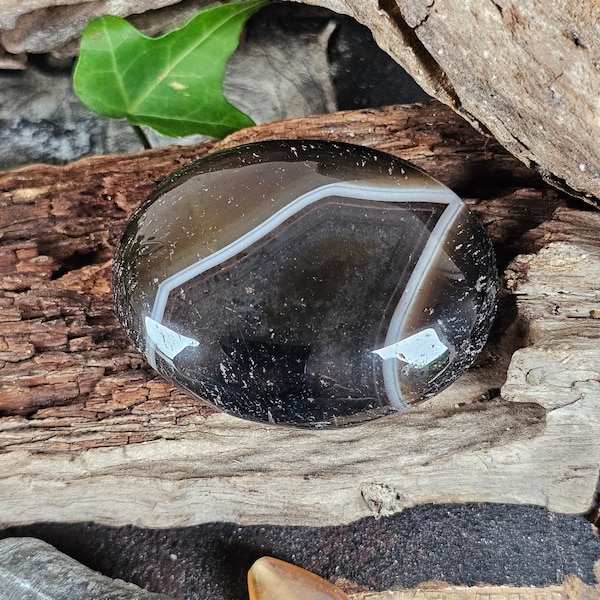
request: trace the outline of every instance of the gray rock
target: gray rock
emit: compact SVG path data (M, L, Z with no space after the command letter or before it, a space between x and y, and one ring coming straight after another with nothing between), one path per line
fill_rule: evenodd
M8 538L0 541L0 594L3 600L169 600L170 597L146 591L133 584L111 579L91 570L42 541L34 538Z
M126 122L102 118L91 113L77 98L72 90L70 74L66 72L47 73L39 69L31 67L25 71L0 74L0 139L5 141L0 147L0 169L6 169L34 162L63 163L85 155L138 151L142 149L133 131Z

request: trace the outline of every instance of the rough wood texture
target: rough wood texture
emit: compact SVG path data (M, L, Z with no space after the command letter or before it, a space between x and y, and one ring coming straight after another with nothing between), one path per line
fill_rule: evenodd
M350 600L596 600L600 595L600 585L587 585L574 575L568 575L562 584L536 588L503 586L480 585L473 587L448 585L442 582L431 581L420 584L417 589L406 589L372 593L372 592L353 594L349 595ZM600 574L600 563L596 563L594 571L598 580Z
M422 584L416 589L387 591L380 593L365 593L348 595L350 600L596 600L600 594L600 585L589 586L585 584L575 576L568 576L562 585L554 585L542 588L536 588L480 585L475 587L457 586L449 586L439 582L434 582Z
M63 167L36 166L1 174L0 249L0 414L0 526L33 522L90 520L111 524L133 523L153 527L177 526L210 521L316 525L346 523L367 515L388 514L419 503L482 501L533 503L566 512L586 511L592 500L600 463L600 431L594 408L600 398L598 297L600 286L600 214L574 209L494 142L474 132L459 116L439 104L351 112L273 124L241 132L220 143L148 152L134 156L91 158ZM468 199L495 242L502 269L511 262L496 330L475 367L444 393L413 410L366 425L338 431L304 431L251 424L223 415L186 398L152 373L122 335L111 309L110 258L125 219L161 177L196 156L239 142L280 137L307 137L355 142L393 152L423 167Z
M457 3L452 0L381 0L374 2L359 0L301 0L351 15L370 29L380 46L407 70L427 92L451 107L477 127L489 131L513 154L559 186L566 186L598 206L600 195L600 146L597 142L600 123L598 92L600 85L600 5L592 0L566 0L550 3L541 0L525 3L514 0L473 0ZM178 0L7 0L0 6L0 44L12 53L56 51L78 36L87 21L100 14L134 15L162 7L166 7L139 22L152 32L168 23L175 24L208 1L200 0L178 4ZM77 52L72 44L69 51Z
M0 5L0 46L14 55L21 53L44 53L51 52L60 56L75 56L78 51L78 39L87 22L94 18L107 14L124 17L129 17L134 25L150 35L161 33L166 30L181 26L201 9L211 5L218 4L220 0L26 0L22 2L18 0L4 0Z
M377 4L360 0L306 0L350 15L370 28L379 45L408 71L426 91L458 112L473 124L487 130L514 155L556 183L590 196L589 200L597 205L600 194L600 146L597 142L600 117L597 91L600 87L600 5L592 0L547 3L541 0L525 3L514 0L469 0L457 3L452 0L379 0Z

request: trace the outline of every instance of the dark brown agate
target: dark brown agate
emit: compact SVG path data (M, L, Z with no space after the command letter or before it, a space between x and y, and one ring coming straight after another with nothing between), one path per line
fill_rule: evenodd
M491 243L471 213L453 192L408 164L383 152L346 144L317 141L272 141L242 146L207 156L165 180L138 210L129 223L115 261L114 287L118 315L132 340L153 367L188 393L236 416L267 422L318 427L359 423L403 409L442 390L467 369L484 344L494 315L496 292L496 267Z

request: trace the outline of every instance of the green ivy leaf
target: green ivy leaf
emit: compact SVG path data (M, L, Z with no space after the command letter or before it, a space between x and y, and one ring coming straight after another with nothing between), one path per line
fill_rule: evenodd
M150 38L142 34L126 21L118 17L106 16L91 21L83 32L79 57L74 74L74 88L79 99L93 111L114 118L127 118L132 125L146 125L167 136L178 137L198 133L221 138L234 131L255 124L249 117L229 103L223 94L222 87L226 63L237 46L241 31L248 18L264 4L267 0L252 0L248 2L226 4L202 11L185 26L158 38Z

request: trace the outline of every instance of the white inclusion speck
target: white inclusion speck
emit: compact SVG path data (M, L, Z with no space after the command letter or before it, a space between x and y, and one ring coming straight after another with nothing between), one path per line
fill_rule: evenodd
M294 154L294 156L298 157L298 155L296 147L290 147L290 151Z
M175 553L171 553L170 555L169 553L169 559L172 561L177 561L178 557Z
M476 291L479 292L483 291L486 288L487 284L487 276L483 275L479 277L474 286Z
M444 54L444 50L440 48L437 53L439 54L437 55L441 55L440 56Z
M353 132L349 132L348 135L349 137L354 138L356 134Z
M243 289L245 289L246 294L251 294L255 291L253 287L247 286Z
M179 82L172 82L168 84L171 88L178 91L182 91L188 88L187 87L187 86Z
M579 166L579 170L583 172L585 172L587 167L585 163L580 163Z
M460 250L463 246L463 244L457 244L459 245L455 246L455 250Z
M490 57L490 53L489 50L484 50L483 55L484 58L487 59Z

